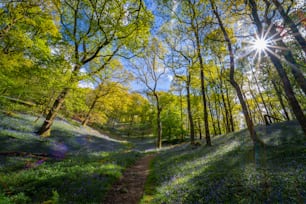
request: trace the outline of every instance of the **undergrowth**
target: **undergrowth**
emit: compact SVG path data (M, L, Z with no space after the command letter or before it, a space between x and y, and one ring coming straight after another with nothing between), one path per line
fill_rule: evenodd
M49 138L41 138L35 132L41 124L42 119L35 123L35 117L20 114L8 115L0 113L0 203L6 204L11 203L101 203L107 191L111 186L122 174L123 170L132 164L140 157L140 153L129 151L129 144L125 143L108 138L89 128L85 128L76 125L72 125L65 121L61 120L56 121ZM21 151L22 155L10 154Z
M257 127L258 133L266 143L266 147L258 147L254 150L251 140L245 130L235 133L214 137L212 141L213 147L202 146L196 147L189 145L185 145L160 153L154 160L151 166L151 171L146 184L145 194L141 203L209 203L306 203L306 150L306 142L305 137L296 122L288 122L266 127ZM254 151L256 152L256 159L254 160Z

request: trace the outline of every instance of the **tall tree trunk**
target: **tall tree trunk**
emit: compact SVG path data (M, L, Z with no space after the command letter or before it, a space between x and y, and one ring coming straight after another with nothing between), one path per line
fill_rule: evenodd
M221 107L217 108L218 107L217 103L219 103L219 99L218 102L216 99L215 101L215 105L216 113L217 121L218 133L216 134L222 134L220 122L219 117L220 119L220 112L222 111L218 111L221 109L219 108ZM219 97L215 98L218 99L218 98Z
M193 32L195 36L196 44L196 49L197 57L199 61L200 67L200 72L201 86L201 90L203 105L204 118L205 134L206 142L207 146L211 146L211 140L210 135L208 118L207 103L205 86L204 79L204 65L201 50L201 46L199 32L199 27L198 23L194 17L195 15L195 11L193 6L192 8L193 15L192 17L191 24ZM189 3L191 4L190 0Z
M93 110L94 109L97 102L99 98L100 97L96 96L93 102L90 107L89 111L88 111L84 120L82 121L82 125L85 126L86 126L89 121L90 116Z
M202 140L202 133L201 126L201 122L200 118L198 118L198 122L199 136L200 140Z
M206 141L207 146L212 146L211 141L209 127L208 116L207 105L206 92L204 82L204 66L201 51L200 44L200 40L197 32L196 31L197 45L197 53L200 64L200 68L201 86L201 90L203 102L204 114L205 135Z
M222 84L221 82L220 88L222 101L224 106L225 117L226 129L226 133L229 133L230 131L229 115L227 105L225 99L224 93L222 89L223 89Z
M232 108L229 98L229 93L227 85L226 87L225 85L226 89L226 94L227 102L229 109L230 120L231 128L231 132L234 132L235 130L233 116L232 112Z
M183 107L182 94L182 90L180 90L180 117L181 121L180 119L181 124L180 126L181 136L181 140L184 140L184 136L183 125L184 121L183 123Z
M275 81L276 80L272 79L272 83L275 90L281 106L283 110L284 113L284 117L288 122L290 119L289 115L284 104L284 101L283 101L281 92L277 86Z
M213 115L211 103L209 97L208 98L208 105L209 109L212 122L213 126L214 135L217 135L216 131L216 127L214 117Z
M284 88L284 90L288 98L288 100L292 108L292 110L302 128L303 131L306 137L306 118L296 98L290 82L286 73L282 65L280 60L272 53L271 52L267 52L267 53L269 57L276 69L282 81ZM249 0L249 5L251 9L252 15L255 23L257 27L258 33L262 33L263 32L263 28L258 15L257 12L257 6L254 0ZM272 52L274 51L272 48Z
M258 101L255 94L254 93L251 87L250 82L251 81L248 81L249 85L248 84L249 88L249 91L252 97L258 112L257 112L259 115L260 120L259 118L258 121L260 121L261 120L264 124L265 120L263 114ZM256 113L254 113L255 116L253 117L256 117Z
M275 5L279 12L283 18L286 25L288 25L293 33L293 35L296 40L299 44L303 50L305 55L306 53L306 41L300 33L296 25L293 21L285 11L284 9L278 0L272 0L272 1Z
M51 127L63 103L70 90L69 88L64 88L55 101L46 118L43 124L40 128L37 133L41 136L43 137L47 137L50 136Z
M286 45L282 40L278 40L276 43L278 46L287 49L284 51L284 56L286 61L290 68L292 74L300 87L306 96L306 80L302 71L297 66L297 64L290 49L288 49ZM282 38L278 32L276 30L276 26L270 22L272 21L267 19L267 20L271 27L270 34L273 36L275 36L275 38L280 39Z
M226 133L228 133L227 130L226 118L224 108L222 106L222 102L221 102L219 93L218 93L216 98L218 102L220 109L220 115L222 115L222 120L223 124L222 129L224 126L225 132Z
M271 115L271 113L268 108L264 99L262 92L261 92L259 84L256 76L252 68L252 73L255 80L255 83L260 97L263 105L264 105L264 109L265 109L267 115Z
M226 41L230 57L230 82L235 89L237 93L238 98L242 107L243 112L246 122L250 135L250 136L254 143L255 147L257 142L262 143L257 136L256 131L255 131L253 122L250 117L247 108L245 101L244 101L242 93L240 88L237 82L235 81L234 76L235 65L234 60L234 54L232 48L232 44L227 32L219 15L212 1L213 0L210 0L211 5L214 13L218 21L218 23L222 31L225 41Z
M161 110L162 110L159 103L159 98L157 94L158 93L154 93L154 94L156 101L157 117L157 148L161 148L162 146L162 131L161 116Z
M191 144L194 144L195 138L195 131L193 117L191 109L191 105L190 90L190 86L191 78L190 73L188 73L186 85L187 95L187 109L189 122L190 128L190 138Z

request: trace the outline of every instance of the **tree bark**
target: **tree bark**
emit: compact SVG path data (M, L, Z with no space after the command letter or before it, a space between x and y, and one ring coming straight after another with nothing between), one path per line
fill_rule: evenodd
M273 49L272 52L267 52L267 53L269 57L276 69L282 81L284 88L285 92L293 112L297 119L300 125L301 126L305 136L306 136L306 118L295 96L292 86L284 69L282 65L280 60L273 54ZM249 5L251 9L252 15L258 31L258 33L262 33L263 32L263 28L258 15L257 12L257 6L254 0L249 0Z
M213 128L213 132L214 130L213 134L214 136L217 135L216 131L216 127L214 118L212 110L212 106L209 97L208 99L208 105L209 109L212 122Z
M99 97L96 96L91 106L90 107L90 108L87 114L86 115L85 119L82 121L82 125L85 126L86 126L89 121L90 116L99 98Z
M60 94L55 101L46 118L43 124L40 128L37 133L41 136L43 137L47 137L50 136L51 127L62 105L63 104L66 97L70 91L70 89L68 88L64 88L62 92Z
M229 98L229 93L227 85L226 87L226 93L227 101L229 109L230 120L231 128L231 132L234 132L235 130L233 117L231 104Z
M182 89L180 89L180 112L181 126L180 124L181 132L181 139L183 142L184 138L183 123L184 123L183 118L183 108L182 93Z
M186 98L187 96L187 108L188 116L190 127L190 138L191 144L194 144L195 140L195 135L194 124L193 117L191 109L191 105L190 90L190 84L191 80L190 73L188 73L186 85L187 94Z
M153 93L155 97L156 101L157 118L157 148L161 148L162 146L162 131L161 114L161 110L162 110L159 103L159 98L157 94L158 93Z
M199 133L199 139L202 140L202 134L201 125L201 121L202 120L198 119L198 123Z
M225 117L226 129L226 133L229 133L230 132L230 128L229 117L227 105L225 99L224 93L223 90L222 84L221 82L220 88L222 101L224 106Z

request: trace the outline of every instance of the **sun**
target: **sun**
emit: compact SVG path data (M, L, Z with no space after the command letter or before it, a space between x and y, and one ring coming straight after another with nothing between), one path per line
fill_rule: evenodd
M255 40L253 44L254 48L259 51L263 51L263 50L267 49L268 45L268 43L265 39L259 38Z

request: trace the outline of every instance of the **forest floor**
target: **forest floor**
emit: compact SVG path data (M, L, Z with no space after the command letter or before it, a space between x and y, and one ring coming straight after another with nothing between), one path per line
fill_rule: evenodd
M123 174L119 181L114 184L112 188L107 194L106 199L102 203L109 204L118 204L116 203L125 204L138 204L143 195L144 188L147 177L149 173L149 167L152 160L155 156L155 154L150 154L145 156L140 159L132 166L127 169Z
M246 130L212 137L212 148L204 145L194 146L187 143L165 147L158 151L154 147L154 138L131 138L125 137L119 141L90 128L85 128L77 123L60 119L56 120L51 132L51 137L42 138L35 133L43 121L37 121L34 116L22 114L14 114L8 115L0 112L0 203L102 203L134 203L149 204L172 203L306 203L306 139L296 120L274 124L270 126L257 125L256 130L261 139L265 142L266 146L255 149ZM254 160L254 150L258 158Z

